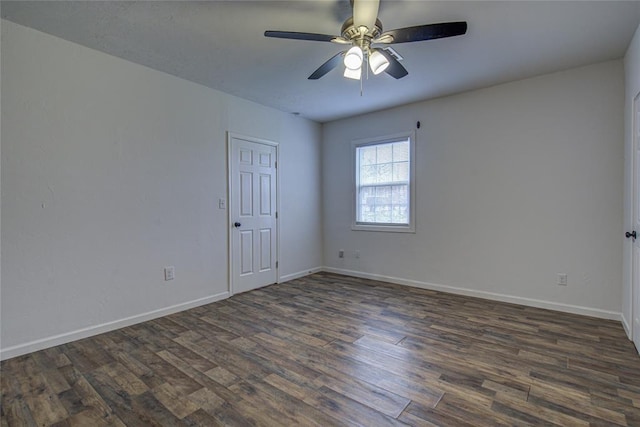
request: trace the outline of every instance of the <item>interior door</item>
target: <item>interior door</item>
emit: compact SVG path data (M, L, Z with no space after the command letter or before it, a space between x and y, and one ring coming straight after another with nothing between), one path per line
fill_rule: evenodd
M633 187L632 191L633 205L633 231L627 233L628 237L633 238L632 253L633 260L632 273L632 313L633 322L632 329L633 341L640 353L640 93L634 98L633 113L633 150L634 154L633 169Z
M229 164L230 178L229 182L230 214L230 250L231 294L244 292L277 282L277 216L276 209L277 187L277 144L270 142L229 134Z

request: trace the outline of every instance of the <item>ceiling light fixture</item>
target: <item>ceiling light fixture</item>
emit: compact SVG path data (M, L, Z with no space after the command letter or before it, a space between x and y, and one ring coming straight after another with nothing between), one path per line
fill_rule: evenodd
M369 57L369 65L374 75L377 75L381 73L389 66L389 62L385 56L377 50L373 50Z
M358 46L352 46L347 52L344 58L344 64L347 69L354 70L360 70L362 66L363 57L363 53L362 49Z
M357 69L351 69L345 66L344 77L356 80L360 80L362 73L362 69L361 67Z

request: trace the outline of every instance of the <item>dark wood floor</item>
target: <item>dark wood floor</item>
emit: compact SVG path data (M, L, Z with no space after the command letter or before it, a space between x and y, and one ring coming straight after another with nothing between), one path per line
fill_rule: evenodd
M590 318L328 274L315 275L236 296L221 302L2 362L2 426L198 425L203 426L232 425L346 425L497 426L501 425L640 426L640 358L618 322Z

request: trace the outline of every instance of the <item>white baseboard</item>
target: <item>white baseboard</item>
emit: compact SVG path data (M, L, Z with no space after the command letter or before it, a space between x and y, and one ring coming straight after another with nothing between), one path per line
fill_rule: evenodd
M426 289L528 306L612 320L616 320L621 322L628 336L630 337L630 328L628 322L621 313L593 308L579 306L527 298L424 282L351 270L329 267L324 266L305 270L280 277L279 284L322 271L356 277L369 279ZM69 332L21 344L0 350L0 360L4 360L14 357L96 335L175 313L228 298L230 293L226 291L218 294L179 304L122 319Z
M285 275L280 277L279 282L280 283L282 283L299 278L312 274L322 271L324 271L324 267L317 267L309 269L290 274Z
M324 267L323 271L356 277L388 282L403 285L455 294L476 297L491 300L516 304L568 313L577 314L611 320L623 321L621 313L594 308L585 307L548 301L534 299L469 289L429 283L406 279L337 268L329 267Z
M161 317L221 300L229 297L229 291L225 292L152 311L118 320L84 328L77 330L21 344L0 350L0 360L4 360L32 352L41 350L96 335Z
M631 328L623 313L621 313L621 322L625 331L626 334L629 339L629 340L633 340Z

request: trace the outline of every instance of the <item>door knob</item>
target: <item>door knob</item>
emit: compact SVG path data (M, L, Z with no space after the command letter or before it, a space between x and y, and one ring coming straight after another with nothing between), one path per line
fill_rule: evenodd
M241 223L239 222L235 222L234 224L234 228L235 227L237 228L241 226Z
M635 230L631 232L627 232L626 231L625 236L628 238L632 237L635 241L636 237L636 232Z

